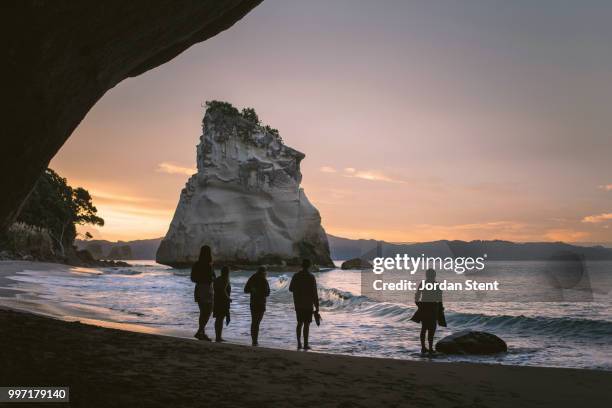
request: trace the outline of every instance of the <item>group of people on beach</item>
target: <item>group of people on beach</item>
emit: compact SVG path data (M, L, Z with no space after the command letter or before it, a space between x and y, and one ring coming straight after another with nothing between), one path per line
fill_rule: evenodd
M205 329L211 315L215 320L214 325L216 342L223 342L222 332L224 321L227 326L230 322L231 287L229 277L229 270L228 266L222 266L220 276L215 276L211 248L206 245L201 248L198 261L192 266L191 279L195 284L194 297L200 311L199 320L199 327L195 337L201 340L212 341L206 334ZM309 328L314 316L319 322L319 303L316 279L310 271L311 263L309 259L303 259L300 271L294 274L290 282L289 291L292 292L297 321L296 329L297 349L309 350ZM265 267L260 266L248 280L244 288L244 292L250 294L251 329L250 333L253 346L258 346L259 327L265 313L267 298L270 294L270 288L267 279Z
M229 277L229 269L226 265L221 268L220 276L215 276L211 248L206 245L201 248L198 261L192 266L191 279L195 284L194 296L200 310L198 330L194 336L201 340L212 341L206 334L205 329L211 314L215 320L214 325L216 342L223 342L222 334L224 321L227 326L230 322L231 287ZM314 315L318 325L320 320L318 291L315 277L310 271L311 263L310 259L304 259L300 271L294 274L289 285L289 291L292 291L297 322L296 329L297 349L309 350L309 328ZM421 324L420 340L422 353L434 353L433 340L438 325L446 326L442 296L440 289L428 290L420 286L415 294L415 302L418 308L411 320ZM267 297L271 294L265 267L260 266L245 284L244 292L250 294L251 327L250 332L253 346L258 346L258 340L260 324L265 314ZM433 283L436 279L436 271L430 268L426 273L425 283Z

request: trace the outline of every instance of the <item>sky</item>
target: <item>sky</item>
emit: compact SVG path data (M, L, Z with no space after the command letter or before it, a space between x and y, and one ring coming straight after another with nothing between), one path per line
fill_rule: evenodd
M310 1L266 0L230 29L203 43L195 45L175 59L136 78L127 79L112 89L96 104L49 165L74 184L90 190L106 226L90 230L95 237L117 241L165 236L183 185L195 167L195 147L201 134L204 100L227 100L239 108L254 107L262 121L278 129L286 144L305 153L302 187L320 213L327 233L352 238L371 238L397 242L412 242L445 239L502 239L520 241L612 242L612 23L612 2L606 1L382 1Z

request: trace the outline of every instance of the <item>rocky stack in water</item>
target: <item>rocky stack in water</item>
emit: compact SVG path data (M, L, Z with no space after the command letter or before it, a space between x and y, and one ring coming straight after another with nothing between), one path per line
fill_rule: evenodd
M208 102L203 122L203 130L197 150L197 173L190 177L181 193L179 202L168 231L156 254L157 262L176 267L188 266L196 261L201 245L210 245L216 262L237 265L274 264L296 265L305 257L322 266L332 266L327 239L318 210L310 203L300 185L301 179L300 162L306 155L285 145L275 129L261 125L253 110L245 110L241 113L227 102Z

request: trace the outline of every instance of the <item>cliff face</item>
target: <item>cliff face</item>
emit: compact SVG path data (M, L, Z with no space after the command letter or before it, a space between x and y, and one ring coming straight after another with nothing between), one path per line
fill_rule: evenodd
M184 266L192 264L197 258L201 245L211 246L216 261L234 264L278 264L284 261L290 264L298 264L304 256L323 266L332 266L327 238L322 226L319 212L309 201L300 185L301 180L300 163L305 154L284 145L277 132L246 119L237 112L209 108L204 117L203 130L197 150L197 173L190 177L183 191L168 232L159 247L156 258L158 262L173 266Z
M203 41L230 27L262 0L157 0L153 2L143 0L121 1L53 1L21 0L3 3L0 15L0 30L3 41L3 62L0 66L0 77L3 101L2 110L2 147L0 151L0 233L12 223L20 206L49 162L94 104L108 90L127 77L136 76L170 60L193 44Z

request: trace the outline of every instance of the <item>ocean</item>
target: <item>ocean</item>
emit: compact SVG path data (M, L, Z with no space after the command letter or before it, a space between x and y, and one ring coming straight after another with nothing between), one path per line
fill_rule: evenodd
M612 330L611 293L606 290L598 290L592 302L557 301L553 302L506 301L502 302L452 301L445 303L448 327L437 329L436 340L454 332L467 329L487 331L497 335L506 341L509 347L508 353L490 356L454 356L434 355L432 361L461 361L499 364L583 368L612 370ZM104 268L67 274L44 274L26 271L13 278L18 288L33 294L51 304L62 305L47 312L63 318L91 318L114 323L136 325L156 332L191 338L197 329L198 308L193 299L193 284L189 278L189 270L175 269L148 261L128 261L134 266L118 268ZM362 295L362 271L331 269L316 274L321 302L322 323L320 327L311 326L311 343L315 352L320 352L414 360L431 359L420 355L419 325L409 320L415 310L414 302L391 302ZM259 338L261 346L295 350L295 315L288 286L292 272L268 272L271 291ZM224 328L224 338L233 343L250 344L249 329L250 324L249 297L242 291L251 271L232 271L230 280L232 287L231 324ZM496 276L530 276L538 273L545 267L543 262L529 261L491 262L487 264L488 274ZM612 263L601 261L591 268L591 280L610 282ZM214 332L211 318L206 332L212 337ZM23 300L35 303L35 296L22 295Z

